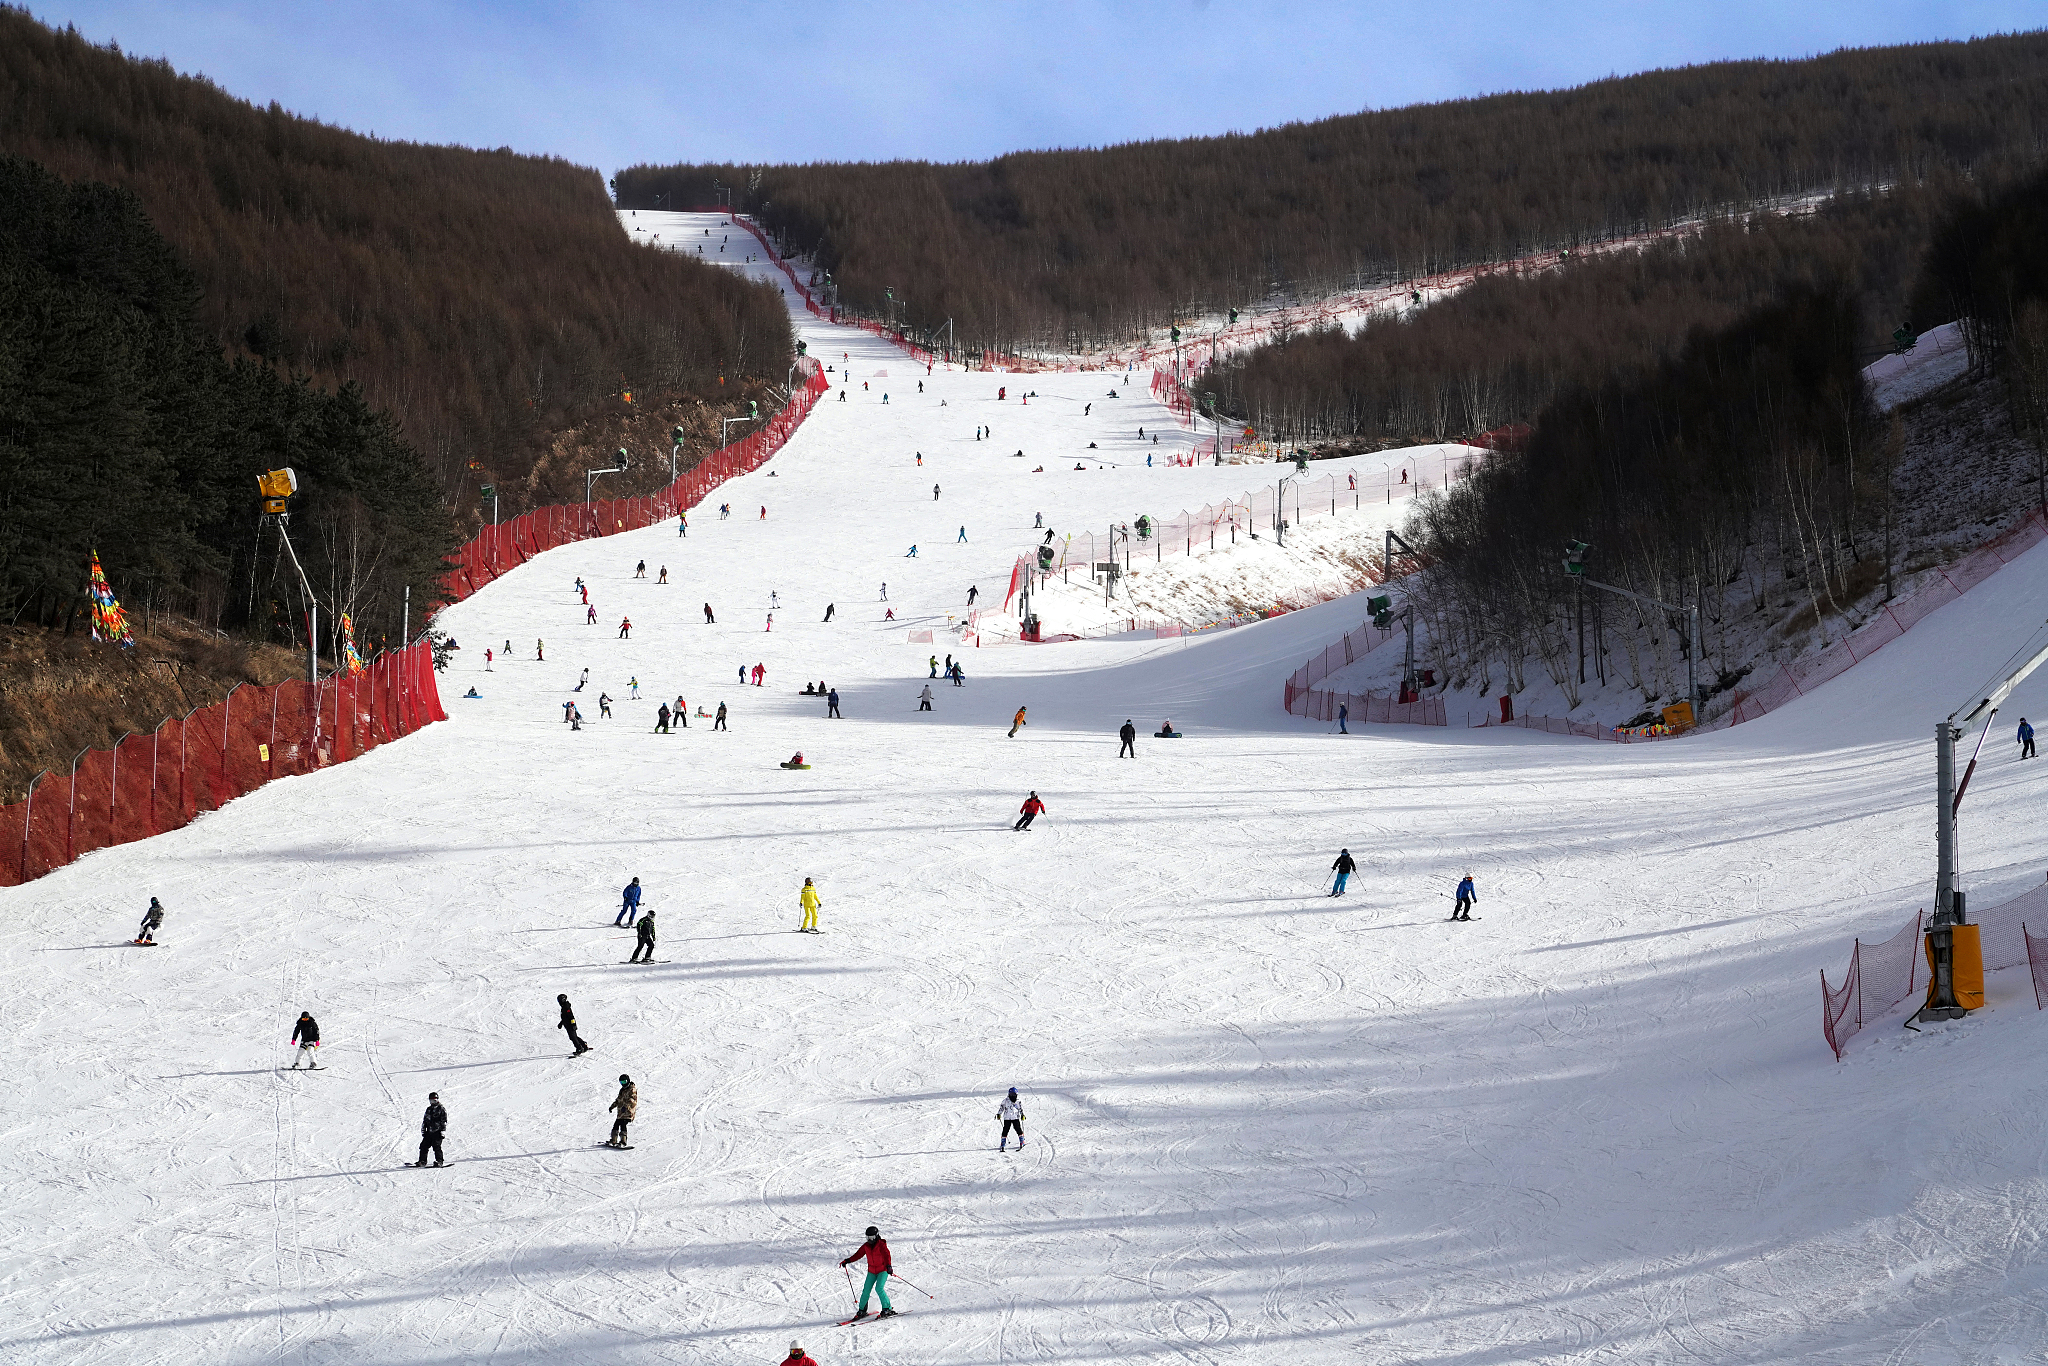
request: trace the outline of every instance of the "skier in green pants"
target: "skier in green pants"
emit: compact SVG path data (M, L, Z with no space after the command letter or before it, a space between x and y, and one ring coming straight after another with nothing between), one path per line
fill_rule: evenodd
M868 1303L871 1292L878 1297L881 1305L880 1317L891 1317L896 1315L886 1291L886 1282L892 1270L892 1261L888 1246L875 1226L868 1226L865 1232L866 1240L860 1249L840 1263L843 1267L856 1260L865 1259L868 1267L855 1318L865 1317L868 1313Z

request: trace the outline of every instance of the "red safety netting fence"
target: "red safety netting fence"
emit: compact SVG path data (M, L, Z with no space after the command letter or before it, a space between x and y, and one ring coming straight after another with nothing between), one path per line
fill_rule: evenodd
M2038 1009L2048 1008L2048 938L2032 936L2023 923L2021 931Z
M1113 558L1120 567L1150 551L1158 563L1168 554L1190 555L1233 543L1240 536L1271 533L1284 517L1290 529L1306 519L1359 510L1366 504L1390 503L1395 493L1408 500L1440 486L1407 479L1411 468L1392 464L1376 476L1368 471L1362 479L1357 472L1290 479L1284 491L1277 484L1248 492L1244 497L1179 512L1163 519L1143 514L1113 529L1083 532L1050 543L1055 553L1050 569L1056 574L1070 568L1093 574L1102 573ZM1483 454L1474 450L1465 460L1445 460L1444 483L1467 477Z
M1890 938L1875 945L1856 941L1841 986L1831 988L1823 970L1823 1034L1839 1059L1852 1035L1908 998L1921 980L1919 974L1924 926L1922 912L1916 911L1913 920ZM1978 927L1983 969L1987 972L2029 963L2040 991L2048 958L2036 959L2048 945L2038 948L2024 926L2029 919L2048 924L2048 883L1983 911L1970 910L1969 921Z
M597 500L585 505L561 505L539 508L487 528L454 555L455 566L443 580L450 600L459 601L537 554L573 542L648 527L686 511L731 477L757 469L785 444L828 386L821 371L813 370L783 408L757 431L718 450L657 493L634 498Z
M1812 656L1781 667L1769 681L1758 688L1738 690L1727 724L1737 724L1763 715L1840 674L1906 632L1925 617L1981 583L2003 566L2048 538L2048 525L2037 511L1990 542L1947 566L1916 592L1886 605L1869 621L1832 646Z
M1289 713L1320 721L1337 721L1339 707L1346 708L1348 721L1446 726L1443 699L1425 697L1405 703L1380 693L1353 694L1317 689L1312 686L1396 637L1396 632L1375 627L1369 620L1306 662L1285 682L1284 706Z
M0 808L0 885L19 885L100 849L175 829L277 777L305 773L344 760L444 718L428 643L423 642L378 656L360 675L324 678L317 686L301 679L272 686L240 685L220 702L165 721L148 735L130 733L109 749L83 751L65 774L42 773L31 783L26 800Z

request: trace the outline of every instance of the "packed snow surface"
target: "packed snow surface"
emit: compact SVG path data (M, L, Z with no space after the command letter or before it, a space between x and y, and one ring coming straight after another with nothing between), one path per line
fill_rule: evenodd
M178 832L103 852L1 897L6 1076L0 1358L12 1363L772 1363L795 1338L821 1362L2038 1362L2048 1335L2048 1142L2040 1064L2048 1033L2023 972L1994 974L1984 1012L1916 1036L1879 1021L1836 1063L1819 1035L1819 976L1929 899L1933 722L1978 688L2041 620L2048 550L2037 550L1836 681L1761 721L1695 740L1628 748L1511 731L1380 727L1344 737L1280 711L1284 675L1364 616L1356 598L1193 640L961 648L942 634L970 583L999 594L1034 521L1081 526L1243 491L1245 468L1059 470L1076 448L1167 417L1111 375L924 374L880 340L798 317L815 354L854 371L774 460L674 525L554 550L444 614L463 649L440 685L453 719L325 773L277 782ZM1967 883L1981 905L2040 882L2048 839L2009 725L2048 704L2038 681L2006 704L1963 807ZM846 1257L872 1222L892 1244L902 1318L847 1329ZM638 875L661 928L655 965L627 967L618 891ZM448 1169L409 1169L430 1089L449 1109ZM601 1148L620 1072L641 1088L632 1152ZM284 1071L299 1011L323 1026L322 1072ZM965 655L967 681L916 711L931 653ZM1016 1085L1029 1146L998 1154L995 1105ZM170 911L155 950L126 945L151 894ZM560 991L597 1051L573 1061L555 1024ZM1329 863L1347 845L1362 867L1343 900L1322 896ZM793 934L804 877L822 889L822 935ZM1471 872L1481 919L1449 925L1447 891ZM688 731L652 734L656 701L683 694ZM1008 828L1030 789L1050 807L1029 833ZM845 720L799 692L807 678L837 687ZM1136 761L1115 758L1124 719L1139 729ZM726 702L728 734L693 714Z

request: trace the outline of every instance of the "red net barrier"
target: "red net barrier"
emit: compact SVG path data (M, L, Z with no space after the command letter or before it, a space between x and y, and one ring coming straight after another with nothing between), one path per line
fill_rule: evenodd
M270 687L242 684L221 702L163 722L152 734L127 734L110 749L82 751L68 772L39 774L23 801L0 808L0 885L19 885L94 851L181 827L196 817L285 774L302 773L359 753L446 717L438 696L430 646L424 642L379 656L360 676L323 679L317 687L300 679Z
M2031 935L2022 923L2021 932L2037 1003L2037 1009L2048 1008L2048 938L2038 938Z
M1447 724L1442 698L1422 698L1404 703L1380 693L1353 694L1317 689L1311 686L1394 638L1394 632L1379 630L1368 621L1306 662L1285 682L1284 706L1289 713L1320 721L1337 721L1339 708L1345 708L1348 721L1443 726Z
M1830 988L1823 972L1824 1034L1839 1059L1849 1038L1867 1022L1884 1014L1909 996L1916 987L1923 929L1919 911L1911 924L1887 940L1875 945L1856 941L1842 988ZM1987 909L1969 911L1969 921L1977 926L1985 972L2027 964L2033 975L2038 1001L2048 994L2048 942L2031 936L2025 927L2028 920L2048 924L2048 883ZM1842 993L1853 989L1845 1005Z
M1824 1035L1839 1060L1849 1039L1869 1021L1882 1015L1907 997L1915 989L1922 934L1921 913L1916 911L1911 921L1890 938L1870 946L1856 940L1841 986L1832 989L1822 971Z

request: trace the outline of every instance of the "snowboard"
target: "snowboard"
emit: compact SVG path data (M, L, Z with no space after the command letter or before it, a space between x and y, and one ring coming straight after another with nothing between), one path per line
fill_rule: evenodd
M159 945L154 941L138 940L130 941L132 946L151 947L155 947Z
M608 1141L602 1141L595 1146L610 1148L619 1151L633 1151L636 1145L627 1144L623 1145L617 1145L613 1144Z
M778 766L784 769L795 770L807 770L813 766L807 763L803 764L797 764L783 763Z

